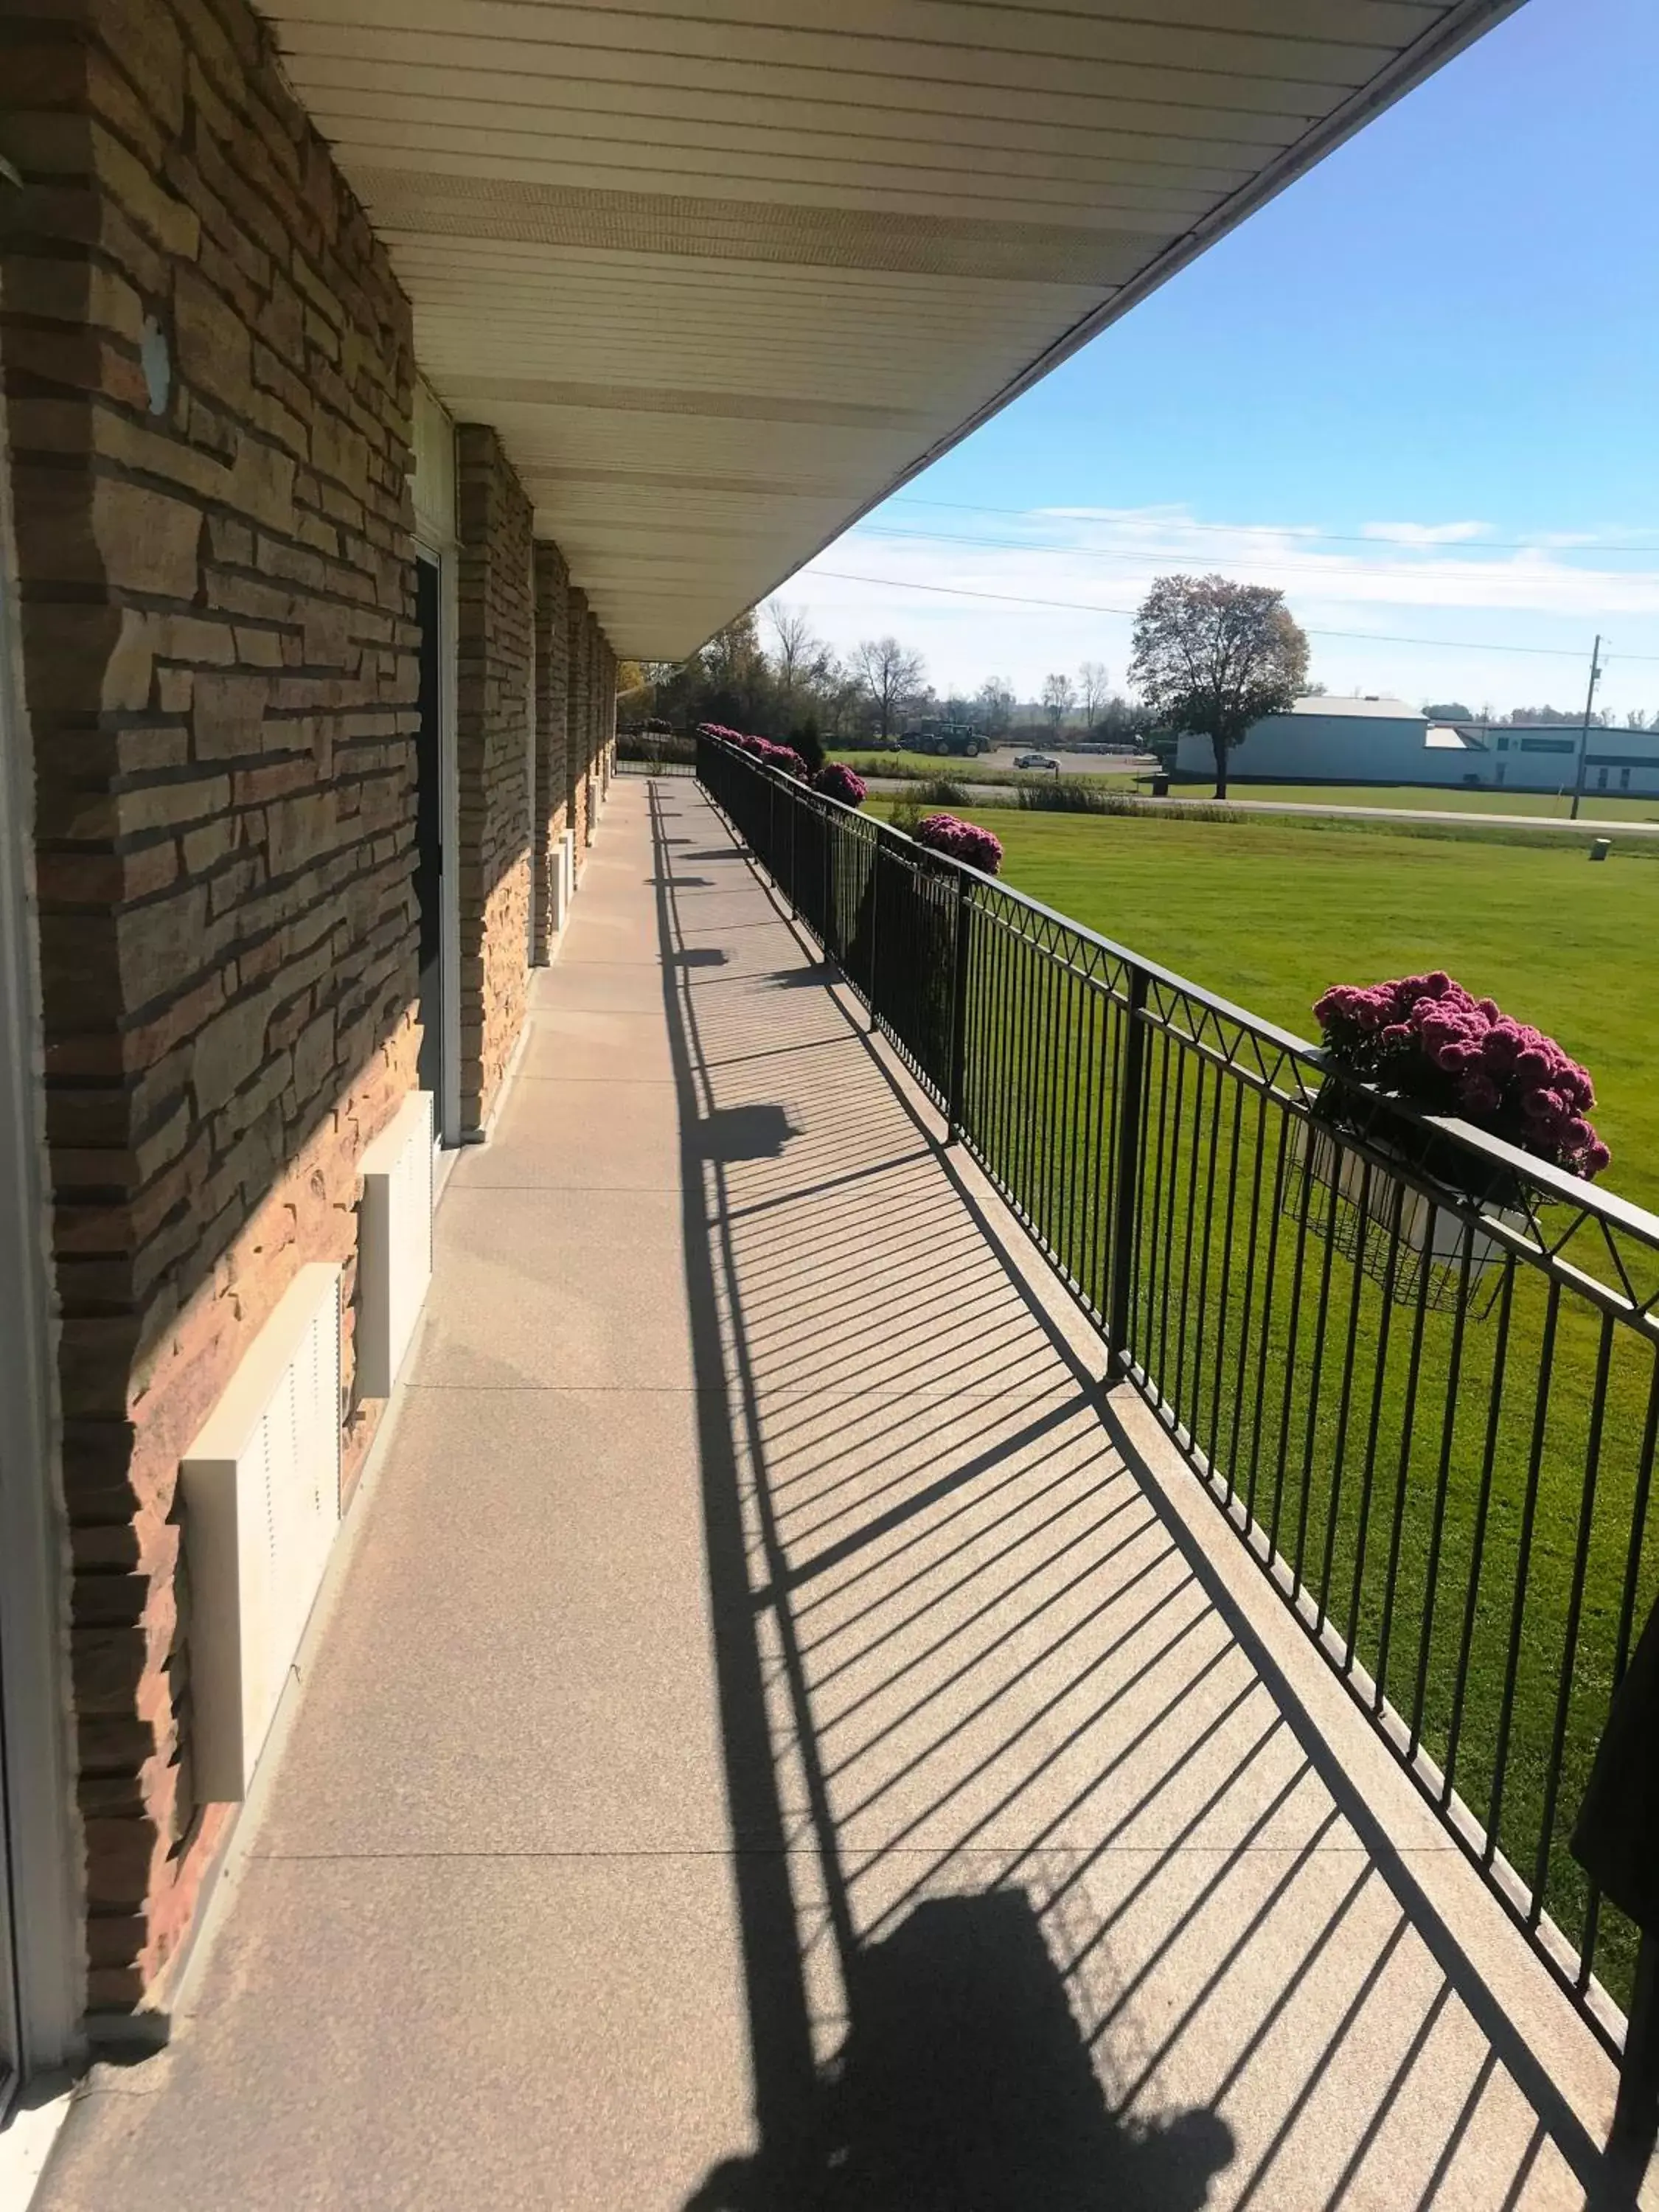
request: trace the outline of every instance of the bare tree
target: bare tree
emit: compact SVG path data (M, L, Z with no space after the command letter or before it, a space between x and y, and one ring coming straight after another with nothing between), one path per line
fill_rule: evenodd
M879 736L884 740L890 733L906 703L921 687L926 667L921 654L902 646L891 635L879 639L862 641L850 656L850 668L876 710Z
M1092 729L1098 721L1110 696L1109 677L1106 665L1092 659L1082 662L1079 673L1079 696L1086 727Z
M780 688L787 702L792 702L802 686L825 672L829 659L828 650L814 633L807 611L777 601L769 601L765 610L774 636L773 658Z
M1045 679L1042 696L1043 709L1054 730L1057 733L1066 715L1071 712L1075 702L1075 690L1070 678L1063 673L1050 673Z
M1307 686L1309 642L1276 588L1237 583L1213 573L1206 576L1167 575L1155 580L1136 617L1130 678L1157 722L1171 735L1189 732L1208 735L1213 747L1217 798L1226 797L1228 754L1258 719L1286 709Z
M975 703L985 735L994 738L1006 732L1012 720L1016 702L1012 688L1006 678L992 677L984 683L976 695Z

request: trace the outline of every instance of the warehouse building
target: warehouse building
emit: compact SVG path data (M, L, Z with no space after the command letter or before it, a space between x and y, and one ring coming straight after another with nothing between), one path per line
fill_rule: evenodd
M1230 781L1375 785L1469 786L1538 793L1571 790L1577 777L1583 726L1499 726L1494 724L1435 722L1400 698L1380 696L1340 697L1321 694L1300 697L1287 712L1264 718L1252 727L1230 760ZM1587 793L1659 798L1659 732L1591 726L1585 751L1583 787ZM1210 738L1188 734L1179 741L1176 771L1183 777L1208 778L1214 771Z

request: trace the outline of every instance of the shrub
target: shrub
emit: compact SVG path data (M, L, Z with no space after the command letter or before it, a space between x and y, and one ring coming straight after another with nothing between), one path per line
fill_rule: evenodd
M987 874L996 875L1003 860L1003 846L993 833L949 813L936 813L922 818L914 834L918 843Z
M824 750L816 717L809 712L790 733L790 744L805 762L809 775L815 778L825 765Z
M816 792L853 807L860 806L866 798L867 787L863 779L853 769L841 763L832 763L817 770L811 779L811 788Z
M1039 781L1035 778L1017 786L1018 804L1023 810L1103 814L1121 811L1113 802L1123 797L1098 785L1079 779L1045 779Z
M1330 1063L1430 1113L1458 1116L1571 1174L1590 1180L1607 1166L1611 1155L1586 1116L1595 1097L1590 1077L1553 1038L1505 1015L1492 999L1476 1000L1443 970L1363 987L1340 985L1329 988L1314 1006Z

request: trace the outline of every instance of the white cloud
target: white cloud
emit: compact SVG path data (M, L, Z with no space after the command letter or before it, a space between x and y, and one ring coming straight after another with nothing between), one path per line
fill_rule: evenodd
M924 651L939 688L969 690L994 672L1031 696L1048 671L1103 659L1121 682L1127 663L1132 613L1155 575L1173 569L1216 569L1239 580L1279 584L1313 639L1315 675L1333 690L1390 691L1509 706L1572 696L1584 672L1594 633L1613 634L1613 701L1632 707L1659 698L1659 663L1619 665L1618 653L1659 656L1659 567L1650 554L1570 556L1566 546L1509 550L1480 544L1480 522L1370 524L1347 544L1327 539L1314 524L1209 525L1184 507L1034 509L1018 515L962 514L959 519L896 501L859 525L791 580L786 596L809 605L823 633L839 647L876 632L894 630Z
M1467 542L1487 533L1488 526L1476 520L1434 525L1410 523L1370 523L1363 526L1362 536L1406 545L1429 546Z

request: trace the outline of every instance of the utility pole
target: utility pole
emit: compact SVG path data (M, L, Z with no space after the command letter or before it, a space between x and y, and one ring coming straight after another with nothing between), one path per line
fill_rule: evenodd
M1595 694L1600 674L1600 651L1602 640L1599 633L1595 640L1577 762L1576 780L1569 818L1577 821L1579 817L1580 804L1583 793L1588 743Z

